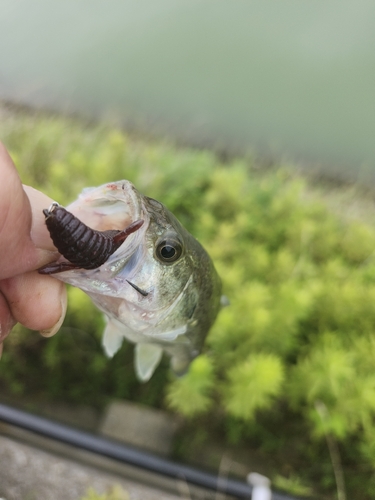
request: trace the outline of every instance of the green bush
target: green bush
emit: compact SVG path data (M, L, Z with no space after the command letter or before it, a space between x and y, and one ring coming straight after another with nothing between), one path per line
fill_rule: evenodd
M310 484L313 490L333 494L335 485L331 460L325 441L327 436L338 444L350 498L374 498L375 490L370 479L375 462L375 369L375 261L374 257L375 229L364 221L348 221L329 210L308 183L282 166L259 173L247 161L236 159L223 166L210 152L177 149L164 142L145 142L105 126L85 127L77 121L59 118L12 114L0 125L1 136L18 166L23 181L40 189L63 204L69 203L85 187L123 178L132 180L140 191L163 202L207 248L221 276L231 306L223 309L207 340L204 353L196 359L185 377L173 380L165 360L148 384L140 385L134 375L131 346L126 342L113 359L107 361L99 345L104 322L86 296L76 289L70 289L68 314L61 333L48 341L18 327L6 342L0 369L0 384L3 391L102 406L112 397L132 399L153 406L166 405L197 423L210 423L210 432L225 432L228 442L246 444L271 453L273 470L281 483ZM323 420L317 408L320 404L327 410ZM288 471L281 470L287 460Z

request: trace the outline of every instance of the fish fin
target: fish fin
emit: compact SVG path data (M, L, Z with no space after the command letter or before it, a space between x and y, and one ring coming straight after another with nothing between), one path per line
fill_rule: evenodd
M162 349L156 345L141 343L135 345L135 368L138 379L143 382L147 382L151 377L160 361L162 356Z
M102 339L102 345L107 356L109 357L113 357L115 353L119 350L123 341L123 334L120 328L112 321L108 320Z
M172 370L176 376L180 377L186 374L191 363L192 359L187 356L182 356L176 355L171 358L171 366Z
M186 333L187 329L187 325L183 325L183 326L175 328L176 329L166 331L161 333L152 334L153 337L158 340L168 341L172 341L176 340L177 337Z
M230 302L227 296L226 295L222 295L220 299L220 303L221 307L226 307L230 305Z

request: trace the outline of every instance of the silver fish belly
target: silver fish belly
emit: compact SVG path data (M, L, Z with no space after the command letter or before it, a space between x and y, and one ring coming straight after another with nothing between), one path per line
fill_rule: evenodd
M184 374L192 360L200 353L206 336L220 309L221 283L211 259L198 241L186 231L173 214L157 201L140 194L129 181L118 181L95 188L85 189L76 201L69 205L66 210L96 232L120 234L127 232L124 241L104 263L93 269L81 268L76 264L71 265L63 256L52 267L55 277L81 289L89 295L95 304L105 315L107 323L102 340L107 356L113 356L121 346L124 337L135 344L135 367L138 378L142 381L149 380L165 351L171 358L171 367L176 374ZM45 211L46 217L52 213Z

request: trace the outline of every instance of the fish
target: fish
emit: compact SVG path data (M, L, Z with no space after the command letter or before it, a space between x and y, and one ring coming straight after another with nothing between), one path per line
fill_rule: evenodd
M170 358L170 364L174 373L179 376L186 373L192 360L201 353L205 339L222 306L221 281L211 259L203 247L181 224L178 220L162 203L140 193L130 181L122 180L91 188L85 188L76 200L65 208L54 202L44 213L51 237L61 254L58 260L45 266L38 271L42 274L49 274L84 291L105 315L106 325L102 339L102 345L107 356L112 357L120 348L124 339L135 344L135 371L139 380L146 383L151 377L165 352Z

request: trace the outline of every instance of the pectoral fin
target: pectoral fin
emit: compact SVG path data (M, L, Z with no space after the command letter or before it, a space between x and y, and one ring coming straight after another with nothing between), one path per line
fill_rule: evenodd
M221 308L226 307L230 305L230 302L227 296L225 295L221 295L220 302Z
M156 339L170 342L176 340L177 337L186 333L187 329L187 325L183 325L183 326L176 328L172 330L165 331L161 333L154 333L152 336Z
M162 355L162 349L156 345L140 343L136 344L135 351L135 367L137 376L140 381L145 382L149 380L154 372L161 359Z
M171 358L171 367L175 375L179 377L185 375L189 368L189 366L192 360L192 358L188 356L181 356L176 355Z
M102 345L107 356L112 357L120 348L123 341L123 334L121 330L114 322L115 321L108 320L102 339Z

